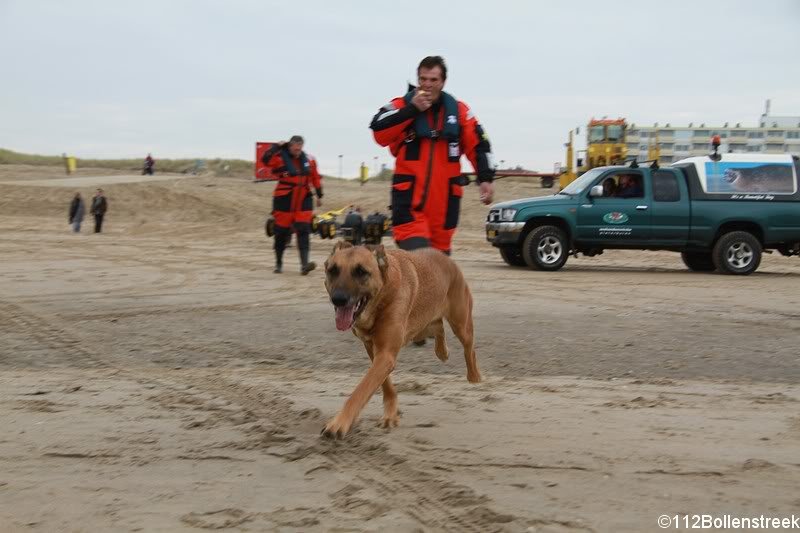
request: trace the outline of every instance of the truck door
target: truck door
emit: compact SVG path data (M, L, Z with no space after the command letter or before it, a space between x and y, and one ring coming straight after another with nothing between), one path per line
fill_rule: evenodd
M591 186L582 192L582 203L578 206L577 221L577 242L596 245L619 247L643 245L647 244L650 238L651 206L651 187L641 170L625 168L610 170L597 179L592 185L604 185L604 197L589 197Z
M677 169L660 169L651 173L653 195L651 227L652 234L651 243L658 245L684 245L688 242L691 216L691 210L686 181Z

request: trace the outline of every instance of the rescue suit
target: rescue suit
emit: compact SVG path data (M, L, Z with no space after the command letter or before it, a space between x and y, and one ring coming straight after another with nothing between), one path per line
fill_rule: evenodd
M418 110L411 102L414 90L401 97L395 98L375 115L370 126L377 143L389 148L396 161L391 193L393 237L401 249L411 250L430 246L446 253L450 252L452 239L458 223L463 187L469 182L461 173L460 158L465 154L475 170L478 183L493 181L494 173L490 143L481 126L466 104L443 92L437 102L424 112Z
M321 176L317 172L316 159L302 151L297 159L291 155L287 146L274 145L262 155L262 162L269 167L278 182L273 193L273 208L272 215L275 220L275 235L276 271L281 271L283 253L291 237L292 230L297 234L297 240L303 274L309 264L309 239L313 214L313 199L311 187L315 189L318 198L322 198Z

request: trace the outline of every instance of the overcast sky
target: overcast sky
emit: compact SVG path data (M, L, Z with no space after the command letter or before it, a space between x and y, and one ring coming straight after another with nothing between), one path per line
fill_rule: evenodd
M315 1L183 0L85 1L0 0L0 147L26 152L110 158L133 157L230 157L252 159L256 140L283 140L296 133L306 136L306 150L316 156L324 173L338 175L338 155L343 153L344 175L355 175L361 161L391 163L388 152L374 144L368 125L377 108L404 92L422 56L444 55L450 71L445 90L470 105L490 136L497 162L547 171L564 158L563 144L570 128L584 125L590 117L621 116L640 125L739 122L756 127L766 99L771 97L773 115L800 115L800 1L579 1L547 2L495 0L447 2Z

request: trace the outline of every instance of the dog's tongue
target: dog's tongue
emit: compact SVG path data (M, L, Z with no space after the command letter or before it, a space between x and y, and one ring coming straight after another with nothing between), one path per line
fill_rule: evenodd
M335 307L336 321L337 330L344 331L351 329L354 321L355 305Z

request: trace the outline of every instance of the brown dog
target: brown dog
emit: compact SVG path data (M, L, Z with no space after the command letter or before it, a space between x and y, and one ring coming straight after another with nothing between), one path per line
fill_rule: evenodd
M325 264L326 276L325 285L335 309L337 329L344 331L350 329L361 339L372 362L368 371L339 412L321 431L325 436L340 438L348 432L360 412L377 389L382 385L384 410L381 427L396 427L399 421L396 391L389 378L401 348L413 339L435 336L435 354L444 362L448 357L443 322L445 318L463 346L469 383L481 381L475 354L472 312L472 297L468 286L459 268L449 257L433 249L410 252L399 250L386 251L383 246L355 246L339 241Z

